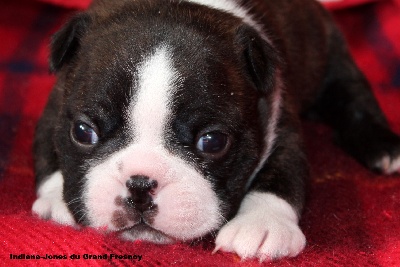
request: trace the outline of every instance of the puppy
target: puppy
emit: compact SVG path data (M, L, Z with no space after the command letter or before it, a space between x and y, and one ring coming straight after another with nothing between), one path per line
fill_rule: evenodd
M306 240L298 224L304 201L304 182L309 174L299 130L300 114L314 114L333 128L342 147L368 168L389 174L400 170L400 138L392 133L370 90L369 85L350 57L343 39L327 13L317 2L310 0L126 0L113 1L95 1L88 10L75 16L52 38L50 67L58 79L37 127L34 145L37 197L32 210L42 218L68 225L78 224L120 233L123 238L130 240L140 239L158 243L196 240L211 233L216 235L216 250L235 252L242 258L257 258L261 261L296 256L304 249Z

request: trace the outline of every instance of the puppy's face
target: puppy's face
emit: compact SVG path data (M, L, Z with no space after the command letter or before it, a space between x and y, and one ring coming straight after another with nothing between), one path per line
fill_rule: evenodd
M64 199L77 222L112 231L121 231L127 239L142 239L163 243L196 238L217 229L235 214L245 193L246 183L259 163L264 147L266 122L259 114L259 109L269 110L268 89L259 72L272 72L272 61L268 65L258 64L269 56L261 47L265 45L262 40L255 40L250 30L241 28L238 21L228 21L227 25L209 25L209 21L190 22L184 15L168 14L161 9L159 16L119 16L96 21L85 15L79 16L54 38L52 64L59 73L58 87L65 91L59 119L56 123L55 142L64 179Z

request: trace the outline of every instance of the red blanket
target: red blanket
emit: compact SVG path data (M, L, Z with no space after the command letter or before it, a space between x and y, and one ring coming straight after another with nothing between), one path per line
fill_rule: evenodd
M187 266L260 266L257 261L242 262L233 254L218 252L212 256L213 242L208 240L196 245L182 244L160 246L139 241L135 242L122 241L112 235L102 235L91 229L78 230L40 220L31 215L31 205L35 198L31 150L34 126L43 108L55 78L47 72L48 38L73 12L60 7L27 0L3 0L0 12L0 254L0 265L14 266L23 265L122 265L155 266L164 265ZM332 144L330 128L305 121L304 131L312 172L306 209L301 224L308 241L306 250L296 258L283 260L272 265L285 266L400 266L400 176L386 177L372 174ZM372 84L376 95L393 128L400 134L400 0L381 0L348 9L346 1L328 6L335 9L334 14L348 38L354 57ZM348 3L358 4L362 1L348 0ZM104 258L92 259L97 255Z

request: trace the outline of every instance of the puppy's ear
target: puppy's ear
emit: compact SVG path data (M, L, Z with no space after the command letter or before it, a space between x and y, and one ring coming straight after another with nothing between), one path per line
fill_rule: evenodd
M279 57L276 51L258 32L246 25L244 25L238 28L236 36L236 42L238 46L241 59L246 69L247 74L259 91L264 94L269 92L273 87L275 83L275 73L279 63Z
M77 51L79 47L81 38L86 31L90 23L90 16L84 13L81 13L72 18L62 29L57 32L52 36L51 45L51 50L49 63L51 72L55 72L59 70L63 65L65 63L69 62L73 58Z

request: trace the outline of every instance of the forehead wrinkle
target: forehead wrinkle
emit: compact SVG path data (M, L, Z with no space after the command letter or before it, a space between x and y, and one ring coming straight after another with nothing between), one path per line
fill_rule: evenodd
M144 58L137 69L136 74L136 78L133 83L137 90L130 109L131 121L131 127L135 137L135 142L149 145L158 146L163 143L163 136L171 113L171 105L173 96L182 79L180 74L176 70L173 65L171 50L165 45L161 45L151 55Z

